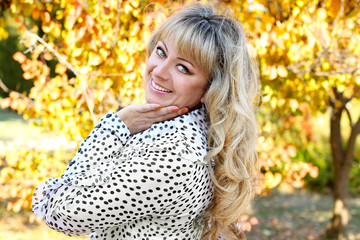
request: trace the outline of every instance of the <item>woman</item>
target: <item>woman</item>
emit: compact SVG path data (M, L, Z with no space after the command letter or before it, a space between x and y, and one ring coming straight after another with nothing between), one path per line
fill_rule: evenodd
M255 146L257 131L253 102L257 94L257 75L246 47L245 36L240 23L226 16L218 15L213 8L197 4L180 11L163 23L153 35L148 45L148 60L144 76L146 105L130 105L115 114L110 111L83 142L61 178L49 179L40 184L33 197L33 210L53 229L71 236L91 234L90 239L218 239L241 239L245 237L236 225L241 215L253 196L257 169Z

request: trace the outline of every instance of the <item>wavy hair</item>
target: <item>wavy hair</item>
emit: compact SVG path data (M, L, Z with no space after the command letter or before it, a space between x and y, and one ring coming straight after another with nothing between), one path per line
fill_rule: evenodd
M246 43L246 37L241 23L227 13L225 14L218 13L215 7L197 3L183 9L168 18L153 34L148 45L147 54L150 55L158 41L171 37L174 45L181 55L189 57L198 63L201 68L208 74L208 88L206 94L205 104L209 122L208 141L208 153L206 157L209 163L209 168L213 184L214 199L204 214L205 221L202 239L215 239L219 236L225 239L247 239L237 225L241 216L253 197L255 185L259 170L255 146L257 137L257 123L255 114L256 106L255 101L258 95L258 74L256 65L249 54Z

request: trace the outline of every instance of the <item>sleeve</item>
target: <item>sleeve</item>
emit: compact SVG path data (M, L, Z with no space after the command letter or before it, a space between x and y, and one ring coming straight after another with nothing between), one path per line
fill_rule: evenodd
M36 215L43 219L46 213L50 197L63 185L77 185L81 186L102 184L106 182L110 179L111 173L110 171L113 165L113 158L132 136L128 128L114 112L110 111L100 121L92 131L82 143L74 157L69 164L63 175L59 178L51 178L44 181L40 184L33 194L32 205L33 210Z
M124 154L114 157L113 153L109 146L103 145L103 149L107 148L109 155L102 154L101 161L106 158L113 163L106 168L99 168L104 172L99 176L92 173L82 175L87 172L87 165L91 163L90 159L92 155L88 143L94 143L96 152L100 153L96 149L98 145L93 141L107 135L113 136L101 126L97 131L91 133L72 161L76 162L68 168L62 178L57 181L53 179L44 184L47 190L37 193L46 200L44 207L44 218L47 225L53 229L70 236L77 236L89 234L149 216L163 216L182 193L185 183L189 181L193 167L192 162L186 161L172 152L160 146L143 145L133 150L131 154ZM112 172L108 176L107 172Z

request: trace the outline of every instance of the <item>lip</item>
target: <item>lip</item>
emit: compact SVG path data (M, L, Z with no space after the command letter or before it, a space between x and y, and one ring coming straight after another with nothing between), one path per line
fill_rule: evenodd
M172 90L171 92L167 92L161 91L156 89L152 86L153 78L151 78L149 84L149 88L155 93L161 95L166 95L172 93ZM154 83L157 85L163 88L168 89L166 88L161 85L157 83Z

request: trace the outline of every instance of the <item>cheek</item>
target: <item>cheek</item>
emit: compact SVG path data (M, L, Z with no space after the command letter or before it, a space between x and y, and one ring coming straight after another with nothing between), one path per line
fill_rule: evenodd
M153 70L153 69L156 65L157 60L154 54L155 54L154 51L153 52L149 57L146 62L146 72L149 72Z
M184 84L178 84L177 87L179 93L180 91L183 96L184 94L184 97L193 99L194 100L201 97L203 95L204 91L204 86L201 84L189 84L186 80Z
M152 68L153 69L152 65L151 67L151 62L147 61L145 70L145 74L148 75Z

